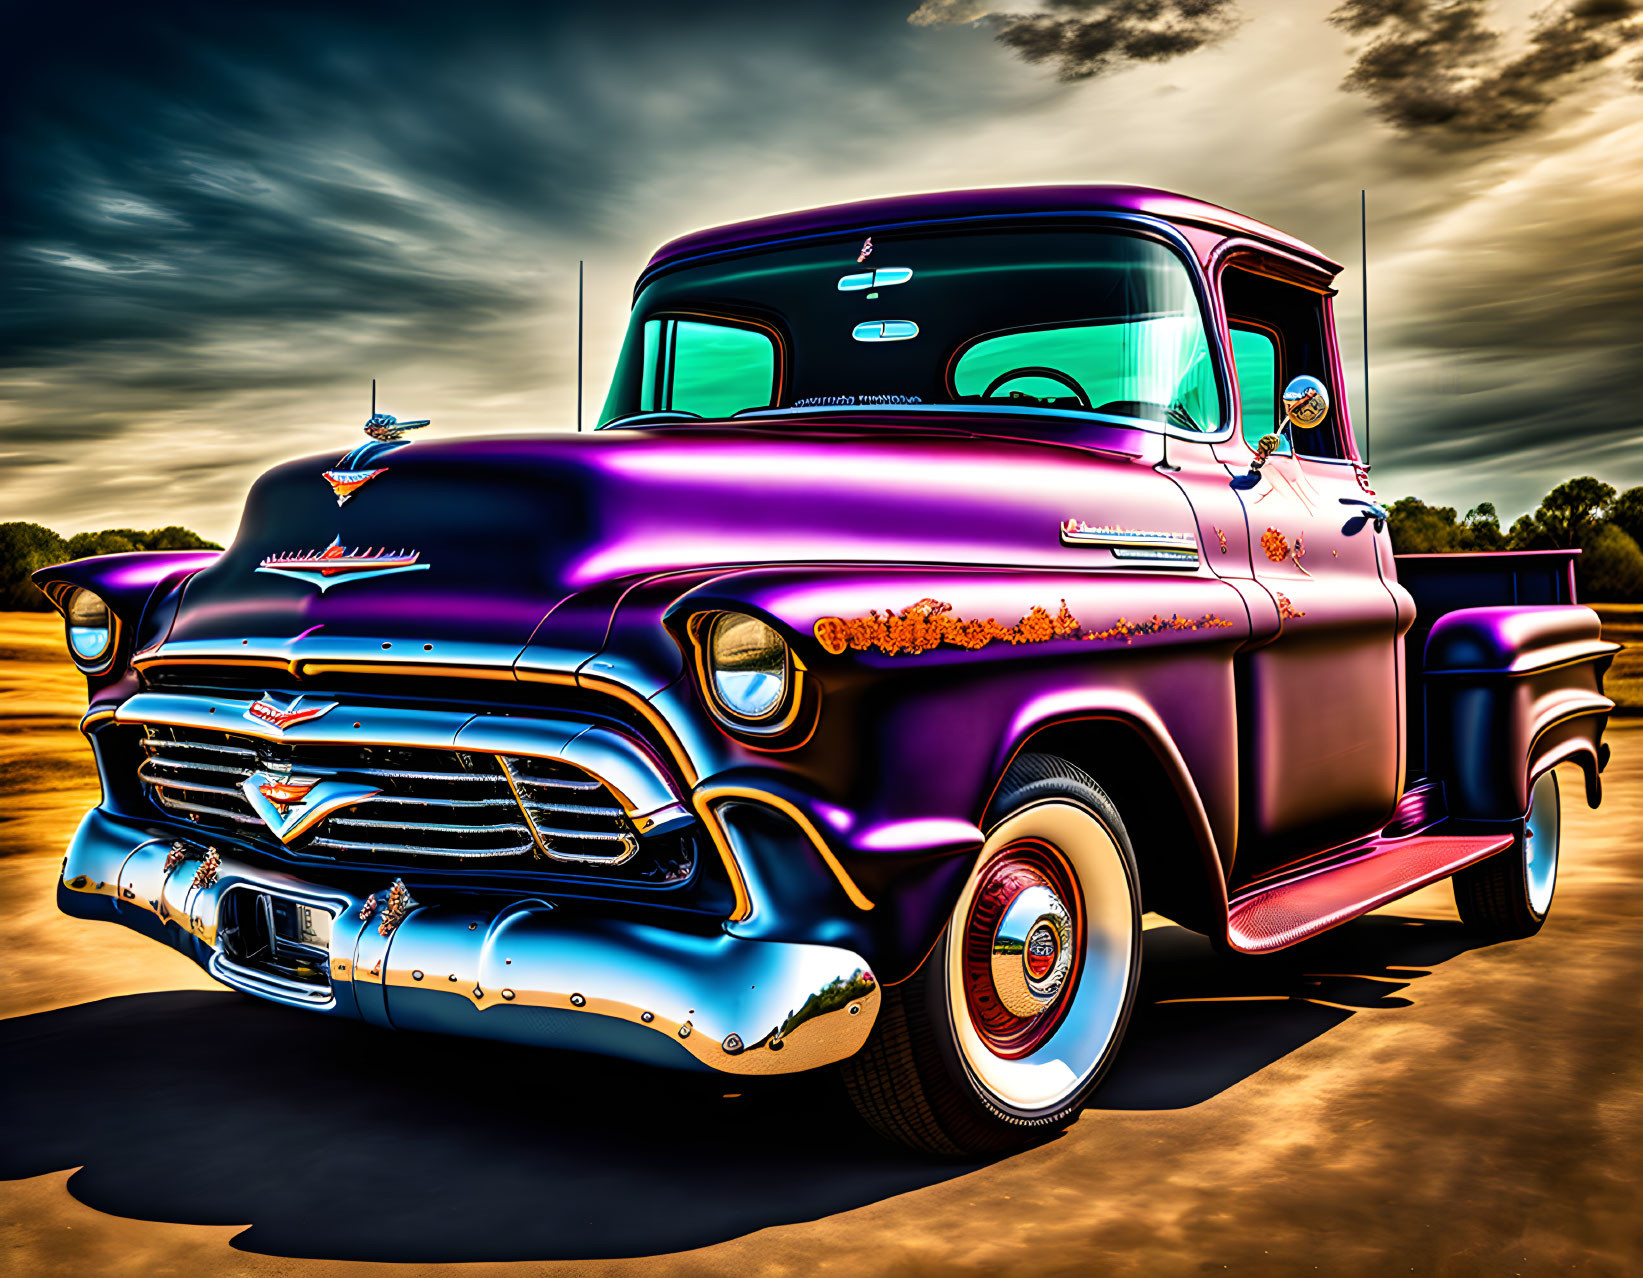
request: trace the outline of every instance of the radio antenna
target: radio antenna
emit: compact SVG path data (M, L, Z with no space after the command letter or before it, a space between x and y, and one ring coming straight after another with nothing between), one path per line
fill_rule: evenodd
M373 418L376 414L376 380L374 377L372 380L371 405L371 415Z
M579 259L578 276L578 308L577 312L578 324L577 369L576 428L579 434L582 429L583 375L583 351L584 341L583 318L583 301L584 261Z
M1366 190L1360 189L1361 312L1363 368L1363 388L1365 465L1369 464L1371 458L1370 425L1369 352L1367 290L1367 245Z

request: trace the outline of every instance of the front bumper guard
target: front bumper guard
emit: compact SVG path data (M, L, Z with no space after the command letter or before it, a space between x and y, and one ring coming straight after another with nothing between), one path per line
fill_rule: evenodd
M737 1075L790 1073L837 1062L860 1050L877 1017L882 993L865 961L849 950L827 945L757 940L588 914L539 896L502 905L458 894L421 903L390 927L362 896L238 859L232 850L209 863L204 840L161 838L96 808L81 822L64 863L58 901L65 914L120 922L180 949L226 985L263 998L390 1027L451 1033L602 1053L661 1065L706 1068ZM241 888L274 894L332 914L327 984L307 984L244 965L226 953L218 935L224 896Z

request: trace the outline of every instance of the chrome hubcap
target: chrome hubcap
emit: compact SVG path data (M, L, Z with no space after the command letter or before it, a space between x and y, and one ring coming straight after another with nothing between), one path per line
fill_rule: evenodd
M970 1015L988 1049L1009 1060L1030 1053L1054 1030L1062 1011L1061 1003L1074 975L1074 960L1077 950L1074 916L1066 901L1076 899L1068 866L1051 845L1036 839L1023 839L1006 846L983 867L968 911L963 944L964 984Z
M1047 1010L1060 994L1071 971L1073 950L1072 918L1064 902L1048 887L1037 883L1020 892L1005 910L994 934L991 951L991 980L1000 1003L1016 1017L1031 1018Z
M1124 858L1105 825L1083 805L1057 799L1034 804L1008 816L992 831L955 909L945 955L948 999L956 1045L971 1079L998 1105L1025 1117L1052 1110L1078 1091L1110 1054L1131 995L1140 935L1135 892Z

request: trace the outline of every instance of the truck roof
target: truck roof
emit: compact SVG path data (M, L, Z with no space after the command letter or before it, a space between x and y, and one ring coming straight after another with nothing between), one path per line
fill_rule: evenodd
M1311 260L1333 276L1341 265L1310 245L1257 220L1195 198L1155 188L1127 185L1068 184L1064 185L998 187L908 194L789 212L697 230L666 243L654 253L639 280L640 286L657 269L693 258L770 242L849 232L865 232L911 222L1095 212L1140 212L1165 220L1258 239Z

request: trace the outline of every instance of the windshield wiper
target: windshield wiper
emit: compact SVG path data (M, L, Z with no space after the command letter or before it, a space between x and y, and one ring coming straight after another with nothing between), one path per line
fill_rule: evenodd
M610 420L597 427L598 430L617 428L636 423L669 420L702 420L701 414L679 409L666 409L662 410L649 410L627 414Z
M1200 434L1206 433L1205 429L1181 403L1172 403L1165 411L1165 415L1168 422Z

